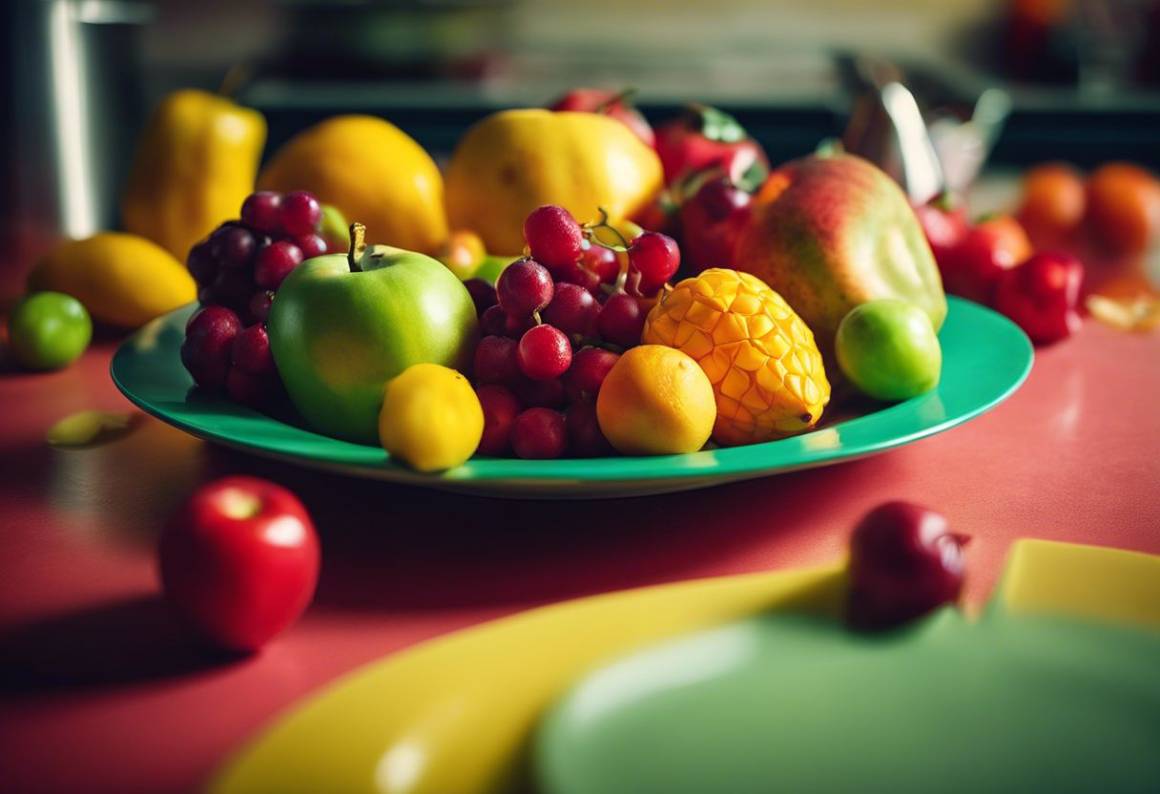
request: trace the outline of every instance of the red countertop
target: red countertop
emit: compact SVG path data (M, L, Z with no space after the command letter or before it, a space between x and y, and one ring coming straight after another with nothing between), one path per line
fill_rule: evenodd
M57 374L0 376L0 792L182 792L197 789L227 754L292 702L361 664L434 636L551 601L662 582L823 562L842 555L848 532L861 513L882 500L906 497L944 510L957 530L971 533L969 597L985 600L1013 538L1029 536L1160 552L1160 409L1160 333L1133 336L1089 321L1078 337L1039 352L1029 380L1005 405L966 425L879 457L675 496L597 502L519 502L455 496L317 473L209 446L149 418L121 440L90 449L53 449L44 442L45 431L55 420L83 408L130 410L106 374L113 343L99 343L76 366ZM297 491L314 515L323 539L323 566L317 598L300 623L253 659L224 659L202 651L175 627L158 595L152 549L163 519L198 482L235 471L268 477Z

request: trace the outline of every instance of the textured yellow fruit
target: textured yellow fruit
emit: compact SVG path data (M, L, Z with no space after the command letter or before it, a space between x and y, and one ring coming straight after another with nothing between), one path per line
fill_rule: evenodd
M640 455L680 454L698 451L709 439L716 413L712 386L695 361L680 351L662 345L641 345L625 352L611 369L602 384L597 401L597 418L603 433L615 449L623 454Z
M152 239L183 262L192 246L226 219L236 218L246 196L252 192L266 135L266 122L260 113L240 106L219 95L197 90L181 90L168 95L155 109L142 136L122 200L122 219L125 230Z
M644 343L666 345L683 351L696 360L711 382L716 397L717 418L712 437L721 445L758 443L805 430L815 425L830 397L830 386L812 332L781 297L755 276L726 269L711 269L681 282L663 296L648 314L642 336Z
M389 454L415 469L424 472L439 471L457 466L469 459L476 449L482 436L484 420L481 404L467 379L456 370L436 364L423 363L410 366L386 385L379 421L380 442Z
M525 247L521 229L527 214L543 204L556 204L567 208L580 222L595 221L602 206L612 218L628 218L649 202L662 186L663 177L659 157L622 123L600 114L524 109L494 113L468 130L456 149L447 170L447 210L453 227L471 229L482 235L488 251L499 255L517 254Z
M192 301L196 298L196 286L185 267L166 250L150 240L132 234L105 232L83 240L66 242L44 258L32 273L29 280L29 290L53 290L71 295L80 301L97 321L122 327L135 327Z
M321 202L336 207L349 222L362 222L366 227L367 239L404 249L435 255L449 234L443 204L443 180L435 163L418 143L388 121L371 116L349 115L330 118L296 135L277 152L259 176L259 188L278 191L308 190Z

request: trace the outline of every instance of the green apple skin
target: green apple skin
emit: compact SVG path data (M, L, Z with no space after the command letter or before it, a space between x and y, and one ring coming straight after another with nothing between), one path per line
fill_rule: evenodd
M463 370L470 361L478 334L476 314L470 294L459 280L438 261L422 254L379 246L387 255L363 258L365 270L351 271L346 255L332 254L310 259L293 270L280 287L271 308L267 324L272 354L291 401L312 428L324 434L367 444L378 444L377 424L385 383L415 363L434 363Z
M69 365L83 353L91 340L92 324L89 314L83 305L72 296L57 292L45 291L28 295L15 306L9 318L9 344L17 361L26 368L34 370L57 370Z
M883 299L868 302L855 307L841 321L836 336L836 353L841 370L860 391L875 399L893 401L909 399L933 389L939 381L941 370L941 348L928 314L915 305L895 299Z

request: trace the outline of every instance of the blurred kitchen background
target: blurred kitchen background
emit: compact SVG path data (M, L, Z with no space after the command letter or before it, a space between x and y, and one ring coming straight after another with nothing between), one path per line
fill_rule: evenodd
M672 114L688 99L717 105L735 114L764 145L775 163L811 151L822 139L841 135L872 73L902 76L929 120L951 123L981 110L993 139L988 162L1000 168L1059 158L1084 166L1115 157L1160 167L1160 0L810 0L682 0L566 2L559 0L160 0L4 0L2 28L6 37L0 140L5 156L0 242L0 298L7 297L32 259L62 235L80 236L117 225L116 200L138 132L151 105L176 86L219 87L266 114L269 124L267 155L296 131L338 111L379 113L409 132L437 156L447 154L466 125L499 107L545 104L572 86L635 87L637 104L653 121Z

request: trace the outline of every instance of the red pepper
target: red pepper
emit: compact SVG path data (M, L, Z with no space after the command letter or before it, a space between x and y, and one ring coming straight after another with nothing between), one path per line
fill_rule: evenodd
M1083 266L1079 260L1069 255L1055 252L1039 252L1021 265L1004 273L999 280L995 294L995 308L1018 324L1036 344L1049 344L1065 338L1079 329L1081 323L1078 306L1083 276Z
M748 191L756 189L768 174L769 162L763 149L733 117L715 108L696 104L687 106L684 115L656 128L656 150L661 160L667 185L672 184L695 172L718 167L739 186Z

